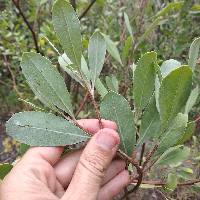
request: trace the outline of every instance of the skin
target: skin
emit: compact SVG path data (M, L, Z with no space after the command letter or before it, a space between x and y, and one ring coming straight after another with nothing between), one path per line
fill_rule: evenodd
M68 154L63 158L61 155L63 151L63 147L32 147L23 157L12 170L4 179L1 185L0 192L0 200L50 200L86 200L109 200L114 198L129 182L129 177L128 173L125 169L125 163L121 160L114 159L120 140L117 132L116 131L117 128L115 123L106 120L102 120L103 126L104 128L100 130L98 120L94 119L79 120L79 123L86 130L94 135L83 150L79 150L75 152Z

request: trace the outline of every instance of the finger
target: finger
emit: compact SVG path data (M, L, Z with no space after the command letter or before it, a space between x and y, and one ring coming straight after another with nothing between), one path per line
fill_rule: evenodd
M54 170L57 178L61 184L64 188L68 188L67 187L71 181L73 175L78 162L80 158L80 156L82 152L80 149L79 151L73 152L68 154L63 158L54 166ZM125 162L121 160L114 160L106 171L105 173L105 177L102 183L102 185L107 183L109 181L119 173L125 169Z
M118 194L128 185L130 181L129 180L129 175L128 171L124 170L109 182L101 188L101 189L98 196L98 200L110 200L112 199Z
M73 175L78 162L80 158L80 156L82 152L82 150L80 150L68 154L57 163L56 164L54 167L54 170L57 178L63 187L63 188L67 188L71 180Z
M31 147L25 154L22 159L23 163L24 161L28 163L31 162L42 160L47 162L53 166L60 158L62 153L64 149L63 147Z
M78 120L79 125L80 125L88 132L93 134L98 132L101 129L99 124L99 120L97 119L80 119L82 120ZM117 130L117 126L116 123L108 120L101 119L102 124L103 128L109 128L115 130Z
M103 180L102 185L106 184L108 182L112 179L118 174L122 171L125 170L126 164L124 161L120 160L114 160L106 171L105 174L105 176Z
M116 131L110 129L104 128L106 129L101 129L98 133L93 136L85 148L81 156L71 182L63 198L64 200L69 199L86 199L91 200L96 199L101 185L105 176L105 172L112 160L117 150L118 145L120 141L119 137ZM77 188L80 190L77 192Z

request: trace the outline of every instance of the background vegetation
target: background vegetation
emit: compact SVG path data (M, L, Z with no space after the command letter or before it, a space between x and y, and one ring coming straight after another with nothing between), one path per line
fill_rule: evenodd
M127 87L132 83L131 76L133 64L137 62L138 58L147 51L155 50L158 54L159 62L169 59L175 59L182 63L187 63L189 47L194 38L200 36L200 0L173 1L167 0L106 0L78 0L71 2L79 15L81 22L84 49L87 51L88 41L93 32L97 29L109 36L112 41L111 46L116 45L122 61L122 65L117 59L107 55L102 74L102 81L107 88L116 87L122 95L126 95L129 99L132 94ZM54 0L5 0L0 2L0 57L0 120L1 124L0 131L0 162L12 162L15 158L18 152L18 144L7 137L4 137L4 123L13 113L23 110L33 110L33 105L46 110L33 94L26 83L25 78L21 75L20 60L23 52L35 51L43 54L50 58L53 63L57 66L57 54L48 41L52 42L61 53L62 49L54 32L51 21L51 11ZM185 189L179 188L174 193L169 193L155 189L145 190L138 194L138 199L150 199L149 193L155 199L164 199L165 197L177 199L198 199L198 187ZM86 96L86 91L83 91L79 84L70 78L67 74L63 73L67 87L72 94L73 100L78 117L82 118L92 114L93 110L89 104L85 104L84 112L79 110L80 104ZM200 126L197 120L196 133L186 144L192 148L192 155L199 160L199 133ZM191 163L186 163L185 167L189 166L192 171L184 173L195 177L199 177L200 171L200 164L194 165L189 161ZM199 118L199 105L200 101L198 100L194 109L190 114L190 119L197 119ZM199 76L200 70L197 65L195 79L196 85L200 84ZM130 24L127 21L126 13L127 14ZM150 176L156 176L155 173ZM144 196L148 193L148 197ZM112 74L112 77L107 75Z

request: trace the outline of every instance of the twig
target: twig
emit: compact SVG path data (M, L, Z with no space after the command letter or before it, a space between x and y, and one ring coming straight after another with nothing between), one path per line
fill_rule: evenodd
M90 4L88 6L79 17L79 20L81 20L87 13L96 1L97 0L92 0Z
M193 121L196 123L200 120L200 116L198 117Z
M149 166L147 168L143 169L144 174L145 173L152 168L152 167L157 161L160 157L160 155L158 158L151 162Z
M151 158L157 149L158 148L158 144L155 144L151 151L147 154L146 159L143 165L143 170L149 162Z
M40 52L40 50L38 45L37 40L36 34L33 29L23 12L19 4L19 1L15 0L12 0L13 3L17 9L19 13L23 19L23 20L27 26L30 31L31 32L35 47L35 49L39 54Z
M89 94L88 94L91 101L94 107L97 117L99 121L100 130L101 129L103 128L103 124L102 123L99 109L97 104L93 96L88 89Z
M89 92L87 91L82 102L81 103L76 113L75 112L75 117L77 117L82 110L85 104L86 103L89 96Z
M136 169L138 174L138 176L137 180L138 180L136 185L133 189L132 192L136 191L138 189L142 182L143 175L143 171L141 167L139 166L138 162L134 160L119 149L117 152L118 156L132 164ZM130 181L132 181L131 179Z
M22 96L17 87L16 80L15 76L11 68L10 63L9 63L6 55L4 54L3 53L4 62L4 66L7 67L11 75L13 86L13 88L19 96L20 97L22 98Z
M0 83L6 86L8 86L8 84L1 80L0 79Z
M141 166L142 165L143 157L145 150L145 143L143 143L141 152L140 157L139 165Z
M75 11L76 9L76 0L70 0L70 2L72 6L74 9Z
M166 183L162 181L158 180L159 181L154 181L144 180L143 179L142 184L145 184L157 186L162 186L166 185ZM185 186L193 185L200 182L200 179L193 179L195 180L190 180L180 183L177 184L178 187ZM132 183L136 183L139 181L137 180L132 180Z

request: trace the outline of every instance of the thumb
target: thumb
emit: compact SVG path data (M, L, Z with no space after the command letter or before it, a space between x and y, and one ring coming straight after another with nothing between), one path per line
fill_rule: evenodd
M117 150L117 147L120 141L119 137L116 131L111 129L105 128L95 134L91 139L84 150L81 156L73 177L71 182L64 196L63 195L63 200L67 200L71 199L75 200L82 199L93 200L97 199L98 194L105 172L112 160Z

